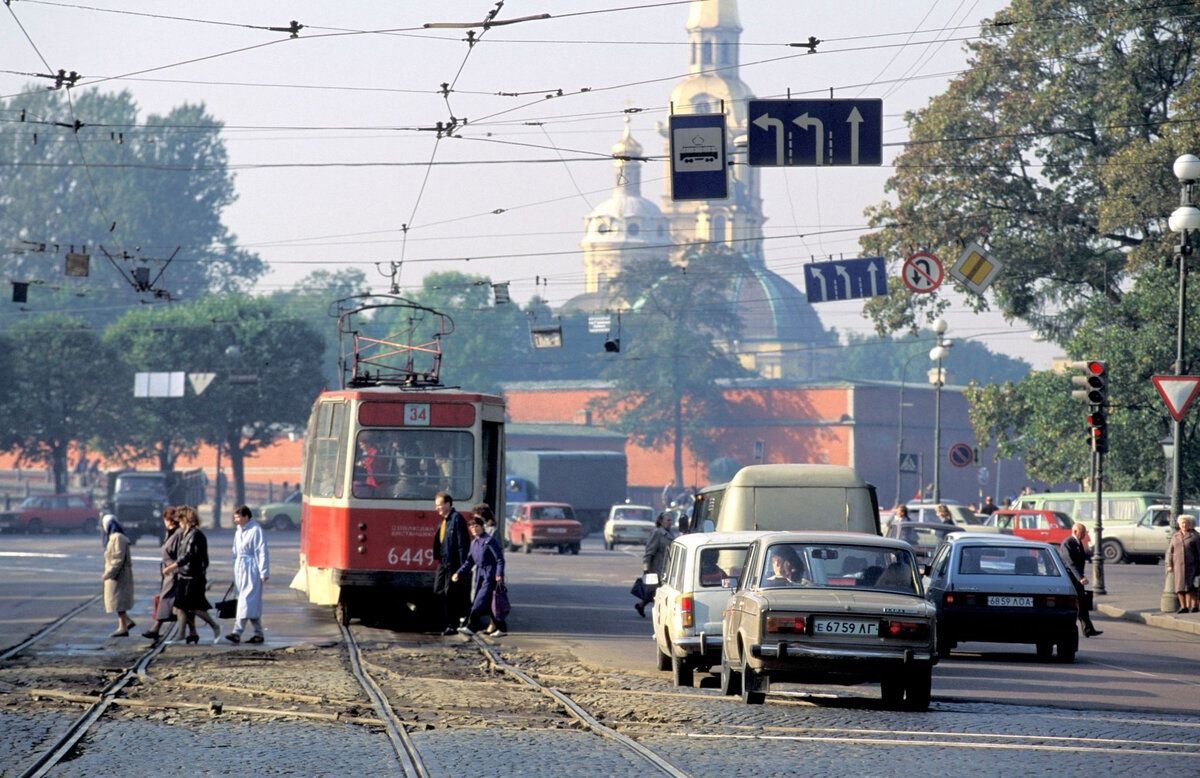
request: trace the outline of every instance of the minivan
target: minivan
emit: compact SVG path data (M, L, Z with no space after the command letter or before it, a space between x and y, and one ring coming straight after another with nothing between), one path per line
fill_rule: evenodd
M1091 530L1095 528L1096 497L1095 492L1064 492L1060 493L1034 493L1018 497L1012 508L1058 511L1067 514L1073 521L1083 523ZM1171 502L1167 496L1152 492L1131 491L1125 492L1115 491L1102 493L1104 523L1135 523L1151 505Z
M740 469L728 483L707 487L697 495L693 511L692 531L803 530L852 531L880 535L879 512L875 487L862 479L852 467L818 464L765 464L746 466Z

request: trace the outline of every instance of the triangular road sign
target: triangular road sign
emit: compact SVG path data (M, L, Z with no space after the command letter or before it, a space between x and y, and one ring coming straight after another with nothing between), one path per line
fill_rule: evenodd
M1200 376L1184 376L1154 375L1151 380L1166 404L1169 412L1176 422L1181 422L1188 409L1200 391Z
M189 373L188 378L196 395L201 395L215 377L215 373Z

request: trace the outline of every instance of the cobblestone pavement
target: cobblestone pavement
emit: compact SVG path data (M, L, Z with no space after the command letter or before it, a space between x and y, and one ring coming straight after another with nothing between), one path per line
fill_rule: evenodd
M837 697L781 691L762 706L747 706L713 688L675 689L666 673L597 672L560 653L507 650L503 657L532 676L567 693L606 725L637 740L692 776L857 775L987 775L1092 773L1104 775L1154 771L1194 774L1200 750L1200 718L936 700L927 714L882 709L874 685L837 690ZM343 647L307 645L288 649L228 652L167 651L151 668L150 678L136 685L90 731L73 756L50 773L65 776L148 776L181 770L196 775L243 773L265 775L398 774L397 761L370 705L347 670ZM584 730L542 694L491 670L469 641L397 634L394 640L374 640L366 646L366 662L401 715L432 776L651 775L649 765L618 745ZM56 679L49 658L0 672L0 775L17 775L83 710L80 703L54 696L33 697L31 690L48 686L70 694L94 695L120 663L108 655L101 664L62 657Z

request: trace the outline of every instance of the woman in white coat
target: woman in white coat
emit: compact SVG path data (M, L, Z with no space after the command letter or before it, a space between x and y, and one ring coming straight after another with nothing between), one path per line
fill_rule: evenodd
M118 626L110 637L124 637L135 624L126 612L134 605L134 586L131 555L129 550L130 542L114 514L105 514L102 519L102 526L106 541L105 545L103 581L105 613L118 613Z
M234 514L234 522L237 527L233 544L234 564L234 581L239 594L234 630L225 638L234 643L240 643L247 620L253 625L254 635L245 641L251 643L262 643L264 639L261 619L263 587L269 576L269 559L266 541L260 525L253 521L251 509L243 504Z

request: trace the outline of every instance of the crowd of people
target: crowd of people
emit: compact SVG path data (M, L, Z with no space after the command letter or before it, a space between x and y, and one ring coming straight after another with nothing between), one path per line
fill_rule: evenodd
M200 527L199 514L193 506L168 506L163 512L164 539L161 549L159 590L153 601L153 624L141 636L156 641L164 638L164 625L181 624L179 636L187 645L200 642L195 620L204 621L212 629L214 645L222 638L221 625L208 613L214 608L207 598L209 557L208 539ZM248 622L255 632L246 642L261 643L265 640L261 619L263 586L269 578L269 559L265 537L248 507L243 505L235 511L233 520L237 527L233 545L234 588L237 592L237 608L234 629L224 637L231 643L239 643ZM127 614L134 604L135 591L129 540L115 515L107 514L102 517L105 546L103 579L105 611L118 614L118 625L110 637L126 637L136 624Z

